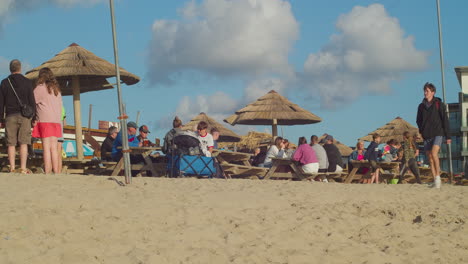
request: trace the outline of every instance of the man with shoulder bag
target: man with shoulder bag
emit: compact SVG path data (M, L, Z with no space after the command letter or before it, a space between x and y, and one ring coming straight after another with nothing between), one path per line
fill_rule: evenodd
M21 62L17 59L10 61L10 70L11 74L0 83L0 116L1 120L0 126L5 127L6 141L8 148L8 155L10 167L10 172L15 172L16 147L19 143L20 149L20 165L21 173L30 173L26 166L28 154L28 147L31 143L31 121L36 112L36 105L33 90L33 86L32 82L21 74Z

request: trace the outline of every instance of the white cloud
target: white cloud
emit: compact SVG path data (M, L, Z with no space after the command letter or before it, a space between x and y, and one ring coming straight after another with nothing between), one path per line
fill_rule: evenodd
M249 83L244 90L243 98L244 102L242 103L248 104L253 102L270 91L273 90L281 94L286 91L286 84L284 80L277 78L267 78L255 80Z
M242 75L254 75L269 73L291 74L292 70L288 62L288 54L293 44L298 37L299 28L298 23L292 14L289 2L282 0L205 0L199 4L194 1L188 2L185 7L180 10L181 20L158 20L154 22L152 30L152 40L150 44L148 62L150 71L148 75L152 82L159 83L169 83L174 74L192 70L213 74L217 76Z
M319 94L322 106L333 107L343 102L349 102L363 94L384 94L391 91L391 82L402 78L404 73L422 70L428 65L428 53L415 49L413 36L406 36L397 19L389 15L382 4L374 4L367 7L356 6L348 13L340 16L336 24L339 34L333 35L328 44L315 54L310 54L304 65L304 77L303 82L310 94Z

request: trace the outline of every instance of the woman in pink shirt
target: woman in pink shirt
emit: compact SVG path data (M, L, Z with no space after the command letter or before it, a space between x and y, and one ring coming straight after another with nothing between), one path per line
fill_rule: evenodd
M305 137L300 137L299 140L298 147L294 154L293 153L292 159L300 162L302 166L303 171L307 173L318 173L319 167L318 159L317 158L315 152L311 146L307 144L307 141Z
M61 119L62 105L62 101L61 90L57 81L52 72L49 68L43 68L39 71L39 75L37 81L37 85L34 90L34 94L36 102L36 116L35 121L36 123L33 129L32 136L37 138L41 138L43 149L44 169L46 173L59 173L58 142L57 138L62 137Z

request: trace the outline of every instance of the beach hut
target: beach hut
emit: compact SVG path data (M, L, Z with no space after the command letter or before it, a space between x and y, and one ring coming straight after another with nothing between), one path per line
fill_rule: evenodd
M202 112L201 113L193 118L190 122L186 123L183 127L184 130L193 130L193 128L197 126L200 121L205 121L208 125L208 131L209 133L212 128L217 128L220 132L220 136L218 140L218 142L236 142L240 141L241 137L232 131L210 117L206 114L206 113Z
M115 65L99 57L75 43L74 42L51 59L43 63L39 66L27 72L26 77L32 80L38 79L38 74L40 69L46 67L50 68L59 81L62 91L62 95L73 95L74 115L76 132L77 155L78 159L83 159L83 139L81 119L81 109L80 94L82 93L107 89L111 89L114 87L105 79L116 76ZM141 78L121 68L120 69L120 77L122 82L128 85L136 84Z
M265 95L261 97L254 102L249 104L245 107L235 112L235 114L223 120L232 125L240 124L249 125L272 125L272 135L273 137L277 136L277 125L296 125L311 124L321 122L321 118L306 110L291 102L286 98L276 92L276 91L272 90Z
M363 137L359 138L359 140L371 142L373 140L372 135L376 133L381 136L381 143L384 143L391 139L394 139L400 142L404 141L403 134L405 131L409 131L413 135L417 135L417 141L422 143L422 137L419 133L418 128L413 126L402 118L401 117L397 117L391 121L378 129L371 132L367 135Z

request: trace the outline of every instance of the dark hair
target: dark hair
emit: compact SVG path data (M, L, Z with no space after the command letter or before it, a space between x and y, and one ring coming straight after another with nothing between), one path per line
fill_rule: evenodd
M214 132L218 132L219 134L219 130L215 127L213 127L210 132L212 135Z
M393 139L391 139L387 141L386 144L388 145L392 145L396 143L397 142Z
M303 144L307 144L307 141L305 137L300 137L298 141L298 146Z
M9 66L11 74L12 73L21 71L21 62L17 59L15 59L11 61Z
M206 129L208 128L208 124L204 121L200 121L197 126L197 130L201 130Z
M279 148L281 143L283 142L283 138L278 136L274 141L274 145L275 145Z
M182 126L182 121L177 117L179 116L176 116L173 121L173 128L177 128Z
M436 88L432 83L426 82L423 87L423 90L428 89L432 92L436 93L434 92L436 92Z
M60 92L61 94L61 90L59 84L50 68L45 67L40 69L39 74L37 81L36 80L37 85L42 84L46 85L49 94L53 93L56 97Z
M372 135L373 140L374 140L380 137L380 135L376 133Z
M108 131L108 135L110 135L116 132L117 132L118 128L114 126L110 126L112 127L109 127Z

